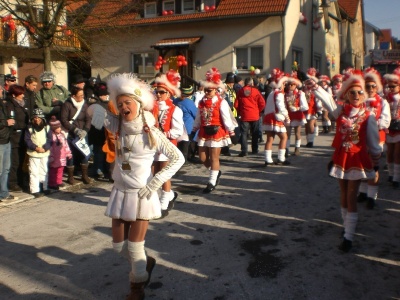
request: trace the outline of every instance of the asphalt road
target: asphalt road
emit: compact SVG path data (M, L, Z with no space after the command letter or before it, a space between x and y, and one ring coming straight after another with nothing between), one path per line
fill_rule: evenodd
M387 185L387 173L382 171L378 205L373 211L360 204L356 239L350 253L344 254L337 249L342 229L339 207L339 189L336 180L328 177L326 167L332 150L329 146L333 134L317 137L314 148L302 148L302 156L290 157L291 166L273 166L265 169L261 145L259 154L238 158L239 146L232 147L232 157L221 157L222 173L220 186L209 195L201 194L209 175L203 166L195 164L184 166L173 180L174 189L179 193L178 202L167 218L151 222L146 240L146 249L157 261L150 284L146 291L146 299L180 300L295 299L400 299L400 192ZM20 198L24 200L0 204L0 299L124 299L129 289L128 276L129 264L113 252L111 245L111 220L104 216L111 184L97 183L88 187L79 186L72 190L64 190L39 199Z

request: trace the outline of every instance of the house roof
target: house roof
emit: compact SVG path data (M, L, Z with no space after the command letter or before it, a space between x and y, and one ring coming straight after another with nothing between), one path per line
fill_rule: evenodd
M284 15L289 1L290 0L221 0L214 11L202 12L198 12L187 14L176 14L163 16L159 16L151 18L142 18L138 11L144 8L144 4L140 4L140 8L133 0L100 0L96 5L90 15L85 22L85 27L91 29L109 27L115 27L139 25L150 25L170 23L180 23L189 21L228 18L276 15Z
M359 5L360 0L338 0L339 7L340 7L343 11L350 19L355 20L357 15L357 12Z
M389 42L389 44L392 40L392 33L391 29L381 29L382 34L379 38L379 41L382 42Z
M159 48L164 48L180 46L187 46L191 45L200 41L202 37L200 36L196 37L178 38L171 38L163 39L159 41L150 47Z

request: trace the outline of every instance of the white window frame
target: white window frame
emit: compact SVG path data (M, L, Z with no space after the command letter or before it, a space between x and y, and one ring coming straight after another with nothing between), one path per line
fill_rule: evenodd
M140 75L154 75L155 71L154 67L155 65L155 61L157 56L156 52L143 52L137 51L139 52L131 52L131 72L139 75L139 77L143 77ZM135 56L139 56L140 54L141 58L141 63L139 64L135 63ZM153 57L151 61L147 61L147 65L146 63L146 59L150 56L148 55L152 55ZM143 72L139 72L142 68ZM136 68L137 66L137 70L135 70Z
M181 3L182 10L182 14L193 13L195 12L195 1L193 0L182 0ZM192 9L189 9L185 10L185 2L190 3L192 3Z
M144 14L145 18L156 17L157 15L157 3L155 2L146 2L144 5ZM154 13L150 13L149 10L150 7L153 7L154 9Z
M234 47L235 59L236 67L239 73L245 73L249 72L250 67L253 66L262 70L264 69L264 47L261 45L255 45L251 46L236 46ZM259 65L254 66L252 63L251 56L251 49L253 49L254 48L261 48L262 50L262 65L258 66ZM241 68L237 61L237 57L236 52L237 54L237 49L246 49L247 51L247 56L245 66L247 68Z
M168 11L172 10L175 14L175 1L173 0L166 0L168 1L163 1L163 11ZM166 6L167 4L172 6L172 9L167 9Z

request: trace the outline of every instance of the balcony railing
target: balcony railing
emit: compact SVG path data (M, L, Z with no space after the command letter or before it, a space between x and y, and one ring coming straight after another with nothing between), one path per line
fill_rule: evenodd
M15 30L6 29L8 28L4 24L0 22L0 44L22 46L22 47L37 48L36 41L30 36L26 27L22 25L20 21L15 21ZM77 35L71 29L65 28L59 26L54 36L53 43L55 47L70 48L77 50L81 50L81 43Z

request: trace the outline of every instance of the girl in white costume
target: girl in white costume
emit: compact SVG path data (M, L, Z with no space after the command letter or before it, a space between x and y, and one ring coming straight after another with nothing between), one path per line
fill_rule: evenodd
M144 299L144 289L150 281L150 276L155 264L155 259L146 255L144 245L149 220L159 218L161 214L161 209L157 191L160 187L177 172L184 162L184 158L180 151L171 143L160 130L155 127L155 120L152 114L146 110L151 110L154 100L154 96L147 84L138 80L133 74L115 74L108 82L108 88L111 98L118 110L119 116L108 113L105 122L105 127L116 135L116 158L113 173L114 184L105 214L112 218L112 233L114 250L128 259L131 264L132 269L130 273L131 292L127 299ZM151 167L156 151L168 157L170 164L152 177Z

